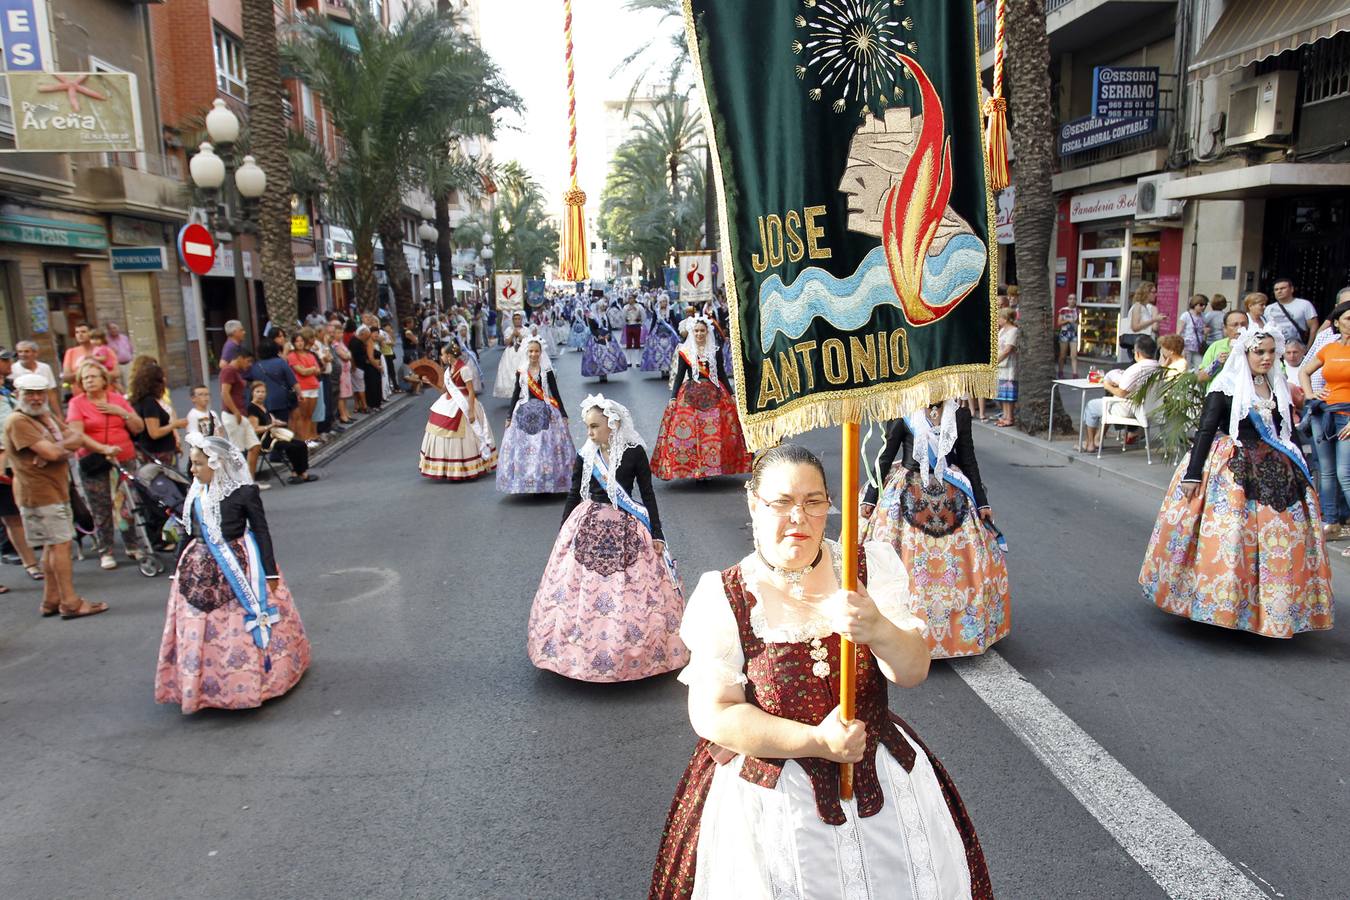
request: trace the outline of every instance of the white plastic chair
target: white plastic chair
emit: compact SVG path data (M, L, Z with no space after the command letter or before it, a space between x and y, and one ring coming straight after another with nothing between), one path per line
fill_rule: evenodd
M1152 465L1149 425L1149 417L1156 412L1162 401L1161 391L1151 388L1143 398L1134 397L1126 398L1108 396L1104 398L1100 430L1098 435L1097 458L1101 458L1105 434L1108 427L1112 425L1137 427L1143 430L1148 465ZM1121 445L1122 454L1127 448L1126 440L1122 432Z

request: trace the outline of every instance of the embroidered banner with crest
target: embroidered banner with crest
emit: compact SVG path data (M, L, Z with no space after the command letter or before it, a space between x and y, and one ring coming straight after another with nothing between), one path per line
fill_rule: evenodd
M975 2L958 0L685 0L685 20L714 140L714 171L727 272L737 402L748 444L756 450L810 428L854 421L890 419L947 396L994 396L996 355L993 208L984 156Z
M494 273L495 300L497 309L506 311L523 310L526 296L523 273L517 270L505 270Z
M681 304L692 304L700 307L704 303L712 299L713 291L712 251L682 251L678 253L678 284Z

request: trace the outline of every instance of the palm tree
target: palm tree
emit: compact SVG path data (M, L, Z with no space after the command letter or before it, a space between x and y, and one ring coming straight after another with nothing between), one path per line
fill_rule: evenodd
M374 310L377 300L373 240L391 210L397 211L405 190L413 185L416 162L431 153L446 153L445 135L464 119L485 120L500 109L518 107L519 99L504 83L491 59L445 16L416 7L396 26L387 30L359 5L352 13L358 50L349 47L343 35L323 18L311 17L294 25L294 37L281 48L286 64L321 97L340 136L329 180L331 202L353 235L357 254L356 298L360 309ZM396 269L402 240L385 246L387 266L392 255Z
M1052 293L1049 274L1050 239L1055 217L1055 201L1052 189L1053 126L1051 121L1050 54L1045 15L1045 0L1008 0L1006 10L1007 58L1010 86L1010 131L1015 160L1017 238L1015 248L1021 292L1019 366L1020 395L1017 410L1018 425L1029 433L1044 427L1049 415L1049 387L1055 372L1055 349L1052 332Z
M284 89L279 56L274 0L242 0L242 30L248 58L248 121L251 138L251 151L258 163L267 173L272 189L264 192L259 201L259 248L262 278L269 317L274 321L290 324L298 319L298 301L290 227L291 209L289 192L279 187L290 183L287 134L289 130L283 110Z

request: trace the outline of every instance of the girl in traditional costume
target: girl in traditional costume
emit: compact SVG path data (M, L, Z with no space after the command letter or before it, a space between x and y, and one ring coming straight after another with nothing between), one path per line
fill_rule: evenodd
M611 338L611 332L606 323L606 314L602 311L589 322L591 337L584 352L581 363L581 376L586 377L598 377L601 382L608 381L608 375L626 371L630 366L623 348Z
M665 545L645 449L627 408L600 395L591 395L580 405L589 437L575 460L562 526L534 599L528 626L528 656L534 665L574 679L593 682L615 682L644 678L681 668L687 660L686 648L677 633L683 608L683 593ZM632 497L635 485L642 502Z
M1330 629L1334 621L1331 580L1318 503L1304 458L1292 438L1291 396L1281 365L1284 340L1278 328L1251 326L1234 339L1224 369L1211 381L1190 455L1176 470L1152 534L1139 578L1145 596L1163 610L1200 622L1283 639L1304 631Z
M504 399L511 397L516 385L518 371L523 363L522 345L526 334L522 328L508 328L494 383L493 396Z
M496 480L498 491L511 494L562 493L567 491L576 449L570 434L566 410L559 393L553 368L539 336L530 336L523 343L525 361L519 371L500 450Z
M310 664L310 646L290 592L276 565L261 497L240 451L223 438L189 431L186 436L194 480L185 502L184 517L187 536L172 583L156 672L154 696L157 703L178 703L185 714L206 707L230 709L253 708L292 689Z
M659 479L701 478L750 472L751 458L744 441L730 384L708 319L699 318L693 324L679 351L672 388L672 398L663 415L652 463L653 472Z
M584 304L579 303L574 313L567 344L568 349L584 352L590 343L591 337L591 330L589 318L589 313Z
M886 541L896 549L907 570L916 614L926 622L928 643L934 659L979 655L1010 631L1010 593L1003 538L995 527L973 446L970 412L954 399L931 405L891 424L874 483L867 488L862 506L864 540Z
M644 340L644 349L639 370L646 372L659 372L662 379L668 378L672 365L681 342L680 336L676 330L677 321L670 307L669 299L663 292L657 301L650 316L648 330Z
M459 343L451 339L442 350L443 375L442 392L430 409L421 448L419 468L423 475L436 480L457 481L471 480L496 468L496 446L486 415L472 385L472 371L463 358Z
M842 548L824 538L830 502L823 466L802 446L781 445L761 455L746 489L756 550L727 570L703 574L689 602L680 631L691 657L679 680L689 686L688 716L700 739L672 803L651 882L650 899L794 897L829 900L863 897L990 898L993 893L979 841L950 776L909 726L888 710L888 681L909 688L924 682L930 665L923 624L910 610L905 571L891 544L866 542L859 553L859 587L851 593L841 590ZM841 635L858 645L855 716L846 723L839 714ZM840 800L840 763L852 763L856 796Z
M457 326L455 339L460 349L460 357L472 371L472 386L476 396L483 396L485 389L485 382L478 354L472 350L470 339L470 326L466 323L462 322Z

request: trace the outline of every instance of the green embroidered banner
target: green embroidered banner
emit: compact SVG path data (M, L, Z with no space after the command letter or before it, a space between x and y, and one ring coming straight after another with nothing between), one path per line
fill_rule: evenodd
M715 174L731 311L737 401L748 444L758 450L809 428L868 419L889 419L948 396L994 395L996 347L994 266L993 213L982 143L981 93L974 2L946 0L685 0L685 20L715 139Z

